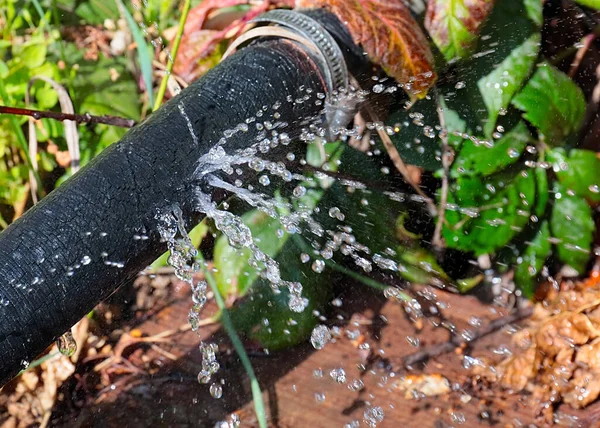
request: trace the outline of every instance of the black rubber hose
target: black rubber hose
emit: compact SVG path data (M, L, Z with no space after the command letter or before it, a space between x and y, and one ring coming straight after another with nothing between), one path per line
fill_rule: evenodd
M107 149L85 167L0 234L0 386L15 375L57 338L122 284L135 276L166 249L157 232L157 213L179 205L187 225L195 224L201 217L194 209L194 190L197 185L192 179L200 157L219 142L225 132L253 116L264 106L268 107L260 121L287 121L286 131L292 137L306 125L298 121L318 114L321 108L313 100L300 103L288 101L304 98L310 88L313 95L325 92L322 78L315 64L297 44L281 40L268 40L246 47L220 64L165 105L141 124L128 132L122 140ZM228 154L255 143L261 132L252 122L247 132L239 132L228 138L225 148ZM280 103L276 116L271 106Z

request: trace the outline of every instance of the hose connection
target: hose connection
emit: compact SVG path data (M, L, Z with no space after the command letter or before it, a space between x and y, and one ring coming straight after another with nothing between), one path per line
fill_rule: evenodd
M315 62L318 67L325 82L327 93L324 105L324 119L327 137L331 141L335 140L340 133L351 123L358 110L360 98L350 84L351 79L341 48L329 32L316 20L298 11L281 9L277 9L265 13L249 22L259 25L250 29L235 40L224 54L223 59L239 48L255 39L265 37L278 37L295 41L301 45Z

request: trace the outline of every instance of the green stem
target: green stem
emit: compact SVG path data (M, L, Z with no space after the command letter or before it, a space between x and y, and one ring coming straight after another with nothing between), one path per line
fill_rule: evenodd
M197 257L201 264L206 279L214 294L216 302L221 312L221 322L227 333L242 363L246 372L250 379L252 393L255 411L260 428L267 428L266 415L260 387L251 363L243 345L234 327L229 314L212 273L206 267L206 262L200 253Z
M168 80L171 75L174 64L182 37L184 28L191 5L191 0L184 0L184 4L178 27L171 54L171 58L168 62L167 67L160 84L153 108L153 111L157 110L160 106L164 97L166 91Z

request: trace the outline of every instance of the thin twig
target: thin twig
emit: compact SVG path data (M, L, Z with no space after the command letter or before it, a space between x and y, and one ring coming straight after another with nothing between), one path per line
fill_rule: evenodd
M131 119L126 119L121 117L104 115L105 116L95 116L88 114L72 114L47 111L43 111L31 109L4 106L0 106L0 114L21 115L30 116L37 120L44 118L54 119L60 121L70 120L79 123L103 124L127 128L130 128L136 125L135 121Z
M528 306L527 308L521 309L509 315L495 319L484 326L478 329L467 340L461 335L453 335L449 341L432 346L404 357L402 363L405 368L412 366L418 363L423 362L446 353L448 353L461 346L472 343L481 338L497 331L510 324L529 317L533 314L533 306Z
M438 215L435 229L432 241L433 246L439 248L443 248L444 244L441 238L442 229L445 219L445 213L447 206L447 202L449 187L449 182L450 152L448 141L448 136L444 114L440 100L440 96L438 94L437 101L437 110L441 129L440 133L440 137L442 141L442 167L443 171L440 203L437 211Z
M383 130L377 127L378 134L392 162L407 183L415 190L418 195L422 197L432 216L437 212L436 207L431 198L423 192L423 191L414 181L411 177L408 169L388 134ZM372 122L378 122L380 121L378 116L372 107L368 102L365 102L363 107ZM361 88L358 82L353 76L350 83L357 88Z
M377 131L391 160L406 182L415 190L418 195L422 197L430 212L433 216L437 213L437 209L432 199L427 195L423 191L412 179L406 165L402 159L398 151L391 140L389 136L385 131L378 129Z
M582 61L585 55L588 51L592 43L596 37L596 35L592 33L585 36L581 41L582 45L578 49L575 57L568 74L570 78L573 78L577 72Z

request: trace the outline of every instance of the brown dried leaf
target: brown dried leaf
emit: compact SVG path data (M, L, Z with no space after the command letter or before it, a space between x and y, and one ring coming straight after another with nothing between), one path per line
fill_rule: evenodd
M437 46L448 61L458 58L464 58L470 54L470 50L477 38L480 29L494 6L494 0L430 0L428 3L425 26Z
M537 366L536 361L537 353L535 347L530 347L525 353L516 355L510 358L501 364L502 375L500 383L503 387L517 391L524 390L529 381L535 377L537 372Z
M600 394L600 372L596 371L589 371L581 369L577 369L572 380L569 384L570 388L563 396L563 401L575 408L583 408L598 398Z
M581 345L587 343L590 339L598 337L598 333L587 316L580 313L568 313L567 315L557 317L548 321L540 328L535 337L536 344L539 350L544 353L546 357L552 357L557 355L561 350L570 348L574 345Z
M575 361L578 365L583 367L589 370L596 371L600 372L600 340L596 339L589 344L584 345L579 348Z
M542 363L542 369L540 369L540 375L535 383L550 387L553 394L562 393L568 386L570 380L576 367L573 361L573 357L575 353L575 348L570 348L566 349L562 349L555 358L545 358Z
M434 84L437 77L433 67L433 57L426 37L418 24L412 16L410 11L402 0L301 0L296 2L298 7L322 7L331 11L346 25L356 44L361 45L374 63L380 65L388 75L405 85L404 88L411 98L423 98L430 87Z

